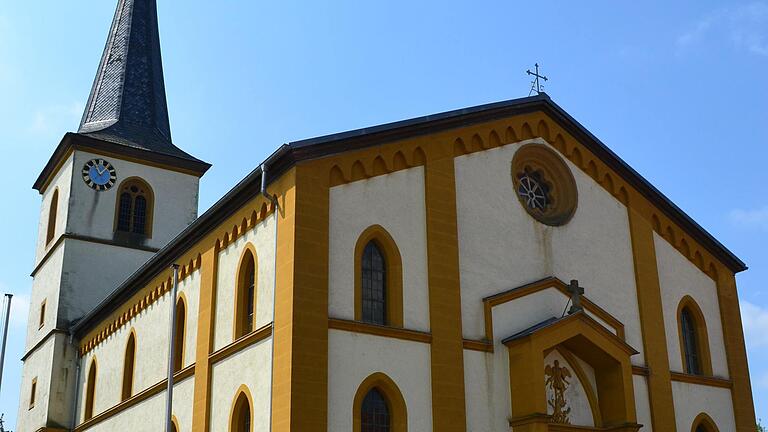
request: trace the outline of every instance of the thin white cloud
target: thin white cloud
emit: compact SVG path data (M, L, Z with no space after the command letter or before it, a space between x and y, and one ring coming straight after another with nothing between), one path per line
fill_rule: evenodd
M763 206L765 207L750 210L740 209L734 209L729 214L729 218L732 223L738 226L745 227L754 227L768 231L768 206Z
M734 7L716 10L692 24L687 30L678 36L675 42L676 47L679 53L696 45L706 43L714 39L722 39L729 40L738 49L762 56L768 56L768 3L762 0Z
M74 102L67 105L54 105L38 110L35 114L29 128L30 131L37 134L46 134L71 129L73 124L79 122L84 106L79 102Z
M768 309L759 306L747 301L740 301L742 321L747 347L751 349L762 348L768 346ZM765 385L768 386L768 380Z

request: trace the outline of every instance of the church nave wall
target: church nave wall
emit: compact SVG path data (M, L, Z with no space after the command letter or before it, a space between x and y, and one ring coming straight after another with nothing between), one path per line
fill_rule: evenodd
M240 390L244 390L251 400L252 406L253 432L266 432L270 430L271 415L272 377L272 338L268 337L214 364L211 371L210 432L226 432L230 430L229 426L234 402Z
M564 160L573 175L578 193L578 203L572 219L562 226L547 226L532 218L517 199L511 176L511 163L516 151L525 143L548 146L540 138L461 156L455 159L458 228L461 280L462 323L465 338L481 339L485 336L482 298L551 276L567 281L577 278L586 291L584 295L624 324L627 342L642 353L632 357L635 364L643 364L642 341L627 213L626 207L579 168ZM495 337L507 337L512 329L495 328ZM560 316L567 300L563 298L560 310L552 315Z
M675 408L675 415L677 431L682 432L690 431L696 418L702 413L706 413L715 423L719 431L724 432L737 430L735 422L730 389L672 381L672 391Z
M382 373L396 385L403 398L407 412L407 431L432 431L432 417L433 410L431 390L431 361L429 344L338 330L330 330L328 344L328 424L327 431L352 431L354 398L361 384L373 374Z
M167 376L169 316L170 290L115 331L104 341L95 347L80 359L81 374L79 384L78 421L83 422L89 370L95 358L96 364L96 375L93 410L94 416L122 402L122 395L126 345L131 334L135 335L135 358L132 390L131 395L136 395L163 380ZM184 344L184 368L195 362L198 302L201 272L197 270L179 283L179 297L183 295L187 307Z
M662 303L669 358L670 370L674 372L684 372L681 351L681 344L679 324L679 306L684 297L689 296L693 299L703 315L706 326L708 339L707 343L711 360L711 371L714 376L725 378L729 377L717 289L715 281L692 264L674 248L662 237L654 232L654 237L662 298Z
M273 295L275 280L275 231L276 217L271 215L228 245L219 252L216 289L213 352L231 343L236 339L234 335L235 303L235 294L238 283L241 262L246 250L252 250L256 267L256 273L255 280L256 284L255 295L256 309L253 329L258 329L273 321Z
M90 427L78 429L78 432L115 432L119 431L144 432L155 432L164 430L165 422L165 409L166 405L165 391L156 394ZM174 387L173 404L173 416L180 431L190 431L192 426L192 405L194 385L194 377L190 377L176 383Z
M363 232L370 227L377 225L384 229L391 237L402 259L402 297L403 327L407 329L430 332L429 297L427 282L427 259L424 178L424 167L416 167L330 188L329 271L329 317L355 320L355 265L359 264L355 256L357 242Z

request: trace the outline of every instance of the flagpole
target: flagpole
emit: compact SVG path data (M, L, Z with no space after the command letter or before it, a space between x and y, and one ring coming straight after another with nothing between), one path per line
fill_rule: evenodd
M165 432L172 432L173 428L172 419L172 406L174 378L174 365L175 341L176 307L175 303L178 287L179 265L173 263L173 280L171 296L169 301L170 315L170 325L168 361L167 378L167 390L166 413L166 419Z
M11 306L11 303L13 295L7 292L5 295L7 302L6 307L4 327L3 334L2 342L2 346L0 349L0 390L2 387L2 379L6 346Z

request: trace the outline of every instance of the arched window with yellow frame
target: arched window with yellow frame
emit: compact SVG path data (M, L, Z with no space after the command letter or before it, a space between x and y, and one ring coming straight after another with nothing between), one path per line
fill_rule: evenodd
M122 382L121 400L123 401L129 399L133 394L134 374L135 370L136 350L136 336L134 330L131 329L125 349Z
M250 243L246 245L238 266L237 282L235 296L234 340L246 335L254 330L256 317L257 284L258 276L257 257L255 248Z
M403 327L403 300L402 259L396 244L391 235L381 225L373 225L364 230L358 239L355 248L355 263L354 306L355 320L373 324L397 327Z
M691 432L720 432L716 425L714 421L710 416L705 413L700 413L694 420L691 427Z
M187 306L186 298L183 293L181 293L176 303L176 320L174 328L175 336L174 354L173 357L174 371L179 372L184 366L185 343L186 331L186 316Z
M395 382L383 373L377 372L366 378L359 386L353 401L353 432L407 432L407 409L404 398Z
M230 421L229 432L253 432L253 399L250 392L246 386L242 385L236 393L230 413Z
M680 348L683 371L688 374L695 375L701 375L712 376L712 370L707 327L705 318L700 308L694 299L690 296L686 296L680 301L677 312L677 316Z
M94 356L89 367L85 386L86 390L84 409L84 421L93 418L95 397L97 373L97 362Z
M137 177L132 177L123 181L117 189L117 202L115 222L115 232L122 233L145 237L151 237L152 233L154 202L154 194L148 183Z

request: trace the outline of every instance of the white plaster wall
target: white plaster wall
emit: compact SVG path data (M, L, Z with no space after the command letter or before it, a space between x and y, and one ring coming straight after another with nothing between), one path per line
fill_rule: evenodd
M427 267L424 173L423 167L417 167L330 188L329 268L329 315L335 318L354 319L354 252L357 241L362 232L372 225L381 225L393 238L401 254L403 274L403 297L404 327L429 332L429 309Z
M145 244L149 247L160 248L179 233L197 217L199 179L195 176L127 161L111 157L106 157L82 151L75 151L74 156L74 177L72 181L72 196L70 202L70 217L67 223L67 232L75 233L103 239L113 239L116 205L119 186L124 179L136 176L141 178L151 186L154 194L154 210L152 236ZM84 164L94 158L101 158L110 162L117 172L117 181L114 187L107 191L97 192L90 188L78 177Z
M272 341L270 337L247 348L218 363L214 364L211 371L211 396L210 427L212 432L225 432L229 430L230 413L239 389L241 385L245 385L249 390L253 398L253 432L265 432L270 430L271 420L271 375Z
M633 375L633 382L637 422L643 426L641 430L644 432L652 432L652 420L647 379L647 378L643 376Z
M257 271L256 305L255 328L261 327L273 321L273 295L275 280L275 233L276 221L274 213L219 253L215 309L214 350L218 350L234 341L235 292L238 278L240 260L248 244L252 244L256 251Z
M40 217L38 227L38 239L37 239L35 264L39 263L47 251L54 244L57 237L64 233L68 214L68 204L70 196L73 166L73 161L74 157L71 154L65 161L48 186L42 196ZM56 189L59 189L55 235L50 244L46 245L46 241L48 221L51 200Z
M51 379L50 374L50 366L53 361L55 346L54 338L50 338L25 360L22 373L20 394L16 430L20 432L35 431L40 427L45 426L49 404L47 402L50 396ZM35 404L35 408L29 409L32 381L37 377Z
M143 432L155 432L164 430L165 422L165 413L166 393L164 391L91 427L85 430L96 432L113 432L120 431ZM191 431L192 424L194 381L194 377L190 377L174 385L173 404L173 414L176 418L180 428L179 432Z
M125 350L131 330L136 333L136 352L134 368L133 395L138 393L165 379L167 373L169 320L170 291L168 292L120 328L81 359L81 373L79 385L79 419L82 419L85 396L85 385L92 360L95 356L97 363L97 373L94 404L94 416L121 402L121 396ZM185 367L193 362L197 325L197 299L199 295L200 271L198 270L179 284L179 292L184 292L188 300L187 325L188 330L185 339Z
M361 383L370 375L377 372L385 373L398 387L405 401L408 417L408 431L432 431L431 364L430 349L428 344L336 330L330 330L328 345L328 431L352 431L352 412L354 397Z
M692 424L697 415L703 412L709 415L716 424L719 431L736 431L735 421L731 399L731 394L729 389L672 381L672 387L673 399L675 407L675 418L678 432L691 430Z
M548 227L536 221L526 213L516 197L510 174L511 161L521 143L457 157L455 163L462 299L462 322L466 338L478 339L484 337L484 326L482 298L549 276L555 276L563 280L578 279L590 299L624 323L628 343L638 350L643 351L627 212L623 205L568 160L564 160L573 173L579 194L578 208L570 223L560 227ZM641 354L633 358L634 363L643 364ZM545 145L540 139L528 141Z
M60 326L67 326L70 321L81 317L89 312L118 287L143 264L153 256L152 252L114 246L75 239L66 239L61 285L54 288L59 290L59 300L57 314Z
M31 291L26 339L26 350L31 349L36 343L56 326L56 317L58 312L59 290L66 245L62 244L51 255L45 265L40 268L33 278ZM45 299L46 309L43 328L39 328L40 312L40 306Z
M469 350L464 350L465 396L465 401L467 425L467 432L505 431L509 429L507 418L511 415L509 382L499 382L498 376L508 369L508 359L505 351L504 356L495 354Z
M544 359L545 369L547 366L554 367L556 360L558 363L558 367L565 367L569 372L571 376L566 378L568 384L563 395L567 403L566 408L570 408L569 419L571 425L594 427L594 420L590 403L586 393L585 386L592 386L592 383L582 383L575 371L574 366L557 351L552 351ZM545 386L546 374L541 384L546 388L547 398L548 401L554 397L554 393L549 386ZM547 413L551 415L555 412L553 408L548 402ZM590 372L594 374L592 369L590 366Z
M695 300L704 315L706 323L711 357L713 374L725 378L729 376L725 350L723 332L715 281L701 271L667 242L664 238L654 232L654 238L662 299L665 329L668 343L668 352L671 371L683 372L683 368L679 335L677 311L680 303L684 296L689 295Z

